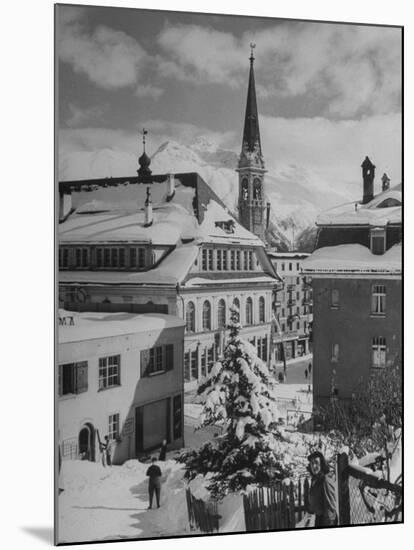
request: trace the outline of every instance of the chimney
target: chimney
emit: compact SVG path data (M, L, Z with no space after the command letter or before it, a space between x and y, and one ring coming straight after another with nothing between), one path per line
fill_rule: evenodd
M67 194L60 192L59 193L59 221L63 221L68 214L69 214L72 209L72 198L71 194Z
M390 185L390 179L386 173L384 173L381 179L382 183L382 190L383 192L389 189Z
M375 171L375 167L367 156L366 156L361 166L362 167L363 183L363 195L362 204L366 204L372 200L374 196L374 185Z
M270 221L270 209L271 205L270 202L267 202L266 205L266 230L268 230Z
M167 189L167 202L171 201L175 194L175 185L174 174L168 174Z
M151 226L153 222L153 217L152 204L150 188L148 185L146 193L147 194L145 202L145 221L144 226L147 227Z

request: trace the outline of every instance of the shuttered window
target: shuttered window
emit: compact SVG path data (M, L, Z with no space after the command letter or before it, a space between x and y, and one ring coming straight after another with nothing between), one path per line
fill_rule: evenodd
M141 365L141 377L149 376L166 371L173 370L174 366L174 344L168 344L164 346L159 346L141 351L140 357Z
M87 391L88 387L88 362L86 361L59 365L58 384L58 388L59 396L82 393Z

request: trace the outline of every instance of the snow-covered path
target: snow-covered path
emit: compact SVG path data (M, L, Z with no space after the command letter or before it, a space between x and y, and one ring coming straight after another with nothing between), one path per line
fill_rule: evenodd
M67 461L62 466L64 491L59 497L59 542L68 542L131 538L144 538L171 535L188 534L188 526L184 487L180 465L171 460L161 464L164 482L161 493L161 509L147 510L148 504L147 479L144 474L148 466L132 460L123 465L104 468L99 464L82 461Z

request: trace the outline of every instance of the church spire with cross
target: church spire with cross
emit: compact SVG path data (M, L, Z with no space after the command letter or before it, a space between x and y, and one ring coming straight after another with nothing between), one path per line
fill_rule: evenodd
M261 146L254 72L254 57L253 52L256 45L251 42L250 69L241 152L237 170L239 174L239 220L241 224L260 238L265 241L265 218L264 214L265 206L263 183L264 175L266 171Z

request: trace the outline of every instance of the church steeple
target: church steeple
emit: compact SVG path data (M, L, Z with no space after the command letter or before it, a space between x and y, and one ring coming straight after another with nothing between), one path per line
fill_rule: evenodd
M249 152L258 151L261 156L261 149L259 125L258 116L255 84L254 71L254 62L253 49L255 48L255 44L251 44L250 68L247 98L242 147L242 151Z
M253 50L256 44L250 44L251 50L249 80L241 152L238 164L237 172L239 173L239 220L241 224L256 235L263 240L265 239L265 218L264 214L265 206L263 183L264 175L266 171L261 148L257 103L256 95L254 71L254 61Z

